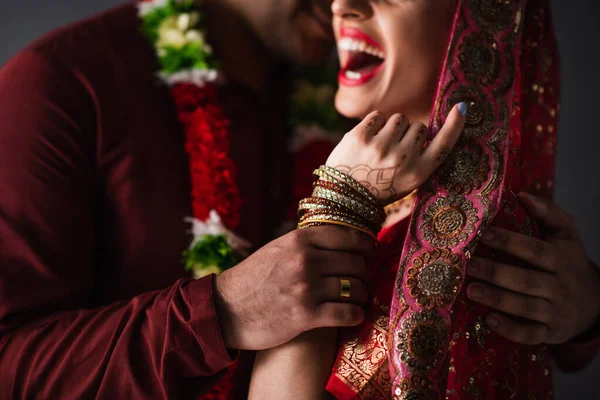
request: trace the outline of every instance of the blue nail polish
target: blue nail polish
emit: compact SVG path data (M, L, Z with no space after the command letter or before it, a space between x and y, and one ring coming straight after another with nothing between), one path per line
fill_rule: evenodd
M458 105L458 109L461 114L463 117L466 116L468 109L468 107L466 103L462 102Z

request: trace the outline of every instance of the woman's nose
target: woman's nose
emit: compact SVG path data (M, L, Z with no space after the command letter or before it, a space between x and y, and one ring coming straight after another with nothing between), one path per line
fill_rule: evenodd
M346 19L353 19L358 20L367 19L372 16L372 10L371 6L370 1L366 0L333 0L331 8L333 13L335 17Z

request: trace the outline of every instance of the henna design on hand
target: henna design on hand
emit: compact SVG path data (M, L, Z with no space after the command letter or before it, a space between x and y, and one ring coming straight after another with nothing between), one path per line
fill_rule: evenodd
M394 201L398 198L398 194L394 186L395 179L399 169L399 165L383 168L371 168L369 165L361 164L353 167L345 165L339 165L334 168L347 174L369 190L371 194L375 197L383 204L387 204L392 201Z

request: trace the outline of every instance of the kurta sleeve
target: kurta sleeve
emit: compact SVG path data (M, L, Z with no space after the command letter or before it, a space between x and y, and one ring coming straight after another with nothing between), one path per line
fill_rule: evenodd
M165 290L142 294L128 301L92 309L98 247L95 243L96 201L99 192L95 169L97 116L99 111L90 84L77 68L64 65L45 53L30 49L14 58L0 70L0 398L22 399L29 398L179 398L184 394L201 395L212 386L219 372L229 366L233 361L223 342L213 301L213 277L198 280L181 280Z

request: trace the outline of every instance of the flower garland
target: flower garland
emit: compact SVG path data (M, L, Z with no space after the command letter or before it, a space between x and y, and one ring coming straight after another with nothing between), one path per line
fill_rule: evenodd
M230 141L229 132L229 123L218 100L217 85L224 81L218 70L218 65L212 55L212 49L205 39L203 17L194 0L146 0L138 3L138 12L141 19L143 33L154 46L160 67L157 75L170 89L178 113L178 117L185 131L185 149L188 155L191 181L191 194L193 217L185 219L192 225L192 240L188 250L184 254L184 263L187 270L193 271L195 278L221 272L236 265L240 258L245 256L251 245L233 233L239 222L242 200L236 182L236 167L229 156ZM335 88L329 82L335 82L336 74L322 69L314 69L297 83L290 110L290 123L293 128L291 150L296 153L296 182L306 182L295 187L293 197L293 211L297 209L297 200L305 196L312 182L312 170L325 160L307 163L299 155L316 143L325 144L327 156L341 137L343 126L340 118L332 107Z

